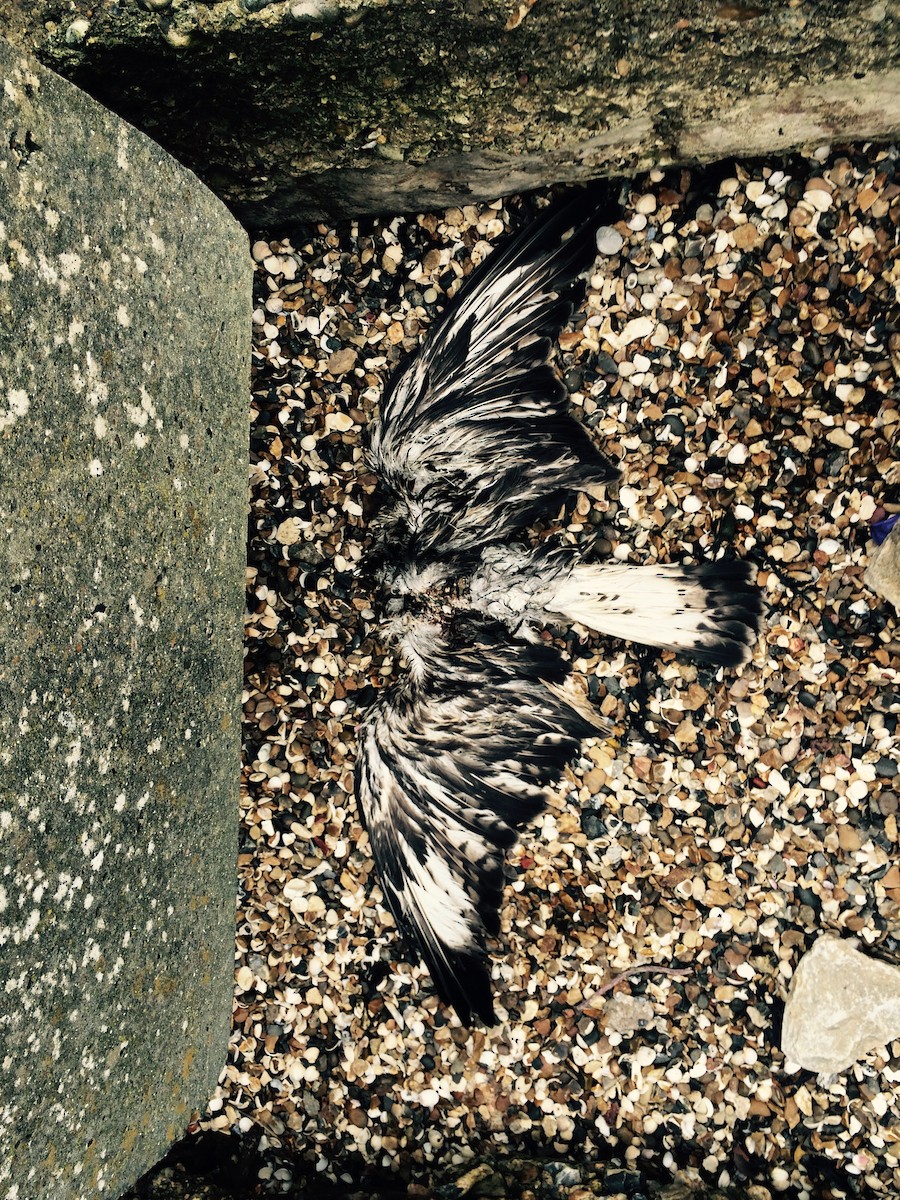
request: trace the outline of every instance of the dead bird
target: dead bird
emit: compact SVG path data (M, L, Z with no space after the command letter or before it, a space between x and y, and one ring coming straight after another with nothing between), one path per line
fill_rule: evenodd
M758 636L763 608L752 565L734 559L691 566L583 562L573 546L528 545L523 531L581 491L599 497L620 475L567 408L568 393L551 360L559 334L584 296L584 276L594 261L602 207L582 193L507 241L473 272L414 354L396 372L366 433L367 457L390 497L377 521L370 567L382 594L390 635L402 651L407 671L397 684L380 695L360 725L355 787L385 899L412 952L426 964L442 1000L464 1021L494 1022L486 937L498 934L504 859L520 828L539 813L582 740L607 728L572 680L569 660L539 636L544 626L577 623L589 630L683 653L703 662L733 666L749 659Z

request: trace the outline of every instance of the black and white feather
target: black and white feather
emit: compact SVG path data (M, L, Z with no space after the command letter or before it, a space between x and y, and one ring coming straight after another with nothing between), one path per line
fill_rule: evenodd
M539 813L581 740L604 726L574 684L567 659L539 638L545 624L575 623L593 631L683 652L703 661L732 665L748 660L757 637L762 606L749 565L740 562L645 567L582 562L570 547L531 549L516 536L580 490L595 494L619 476L567 409L565 389L551 362L554 343L583 295L583 276L592 265L601 214L582 196L529 227L482 263L389 386L367 436L367 455L391 496L377 522L373 561L389 617L388 629L406 661L406 675L377 700L360 727L356 790L386 901L410 948L426 964L440 995L463 1020L494 1021L485 938L498 934L504 858L520 827Z
M424 960L442 997L467 1021L473 1012L488 1022L493 1016L483 937L497 934L505 852L514 844L517 829L544 809L548 785L555 783L583 737L599 732L603 723L581 704L568 678L570 669L558 650L544 644L524 645L511 654L507 630L498 624L460 617L449 635L430 622L404 616L397 631L411 666L405 678L377 704L361 728L356 785L384 895L402 933Z

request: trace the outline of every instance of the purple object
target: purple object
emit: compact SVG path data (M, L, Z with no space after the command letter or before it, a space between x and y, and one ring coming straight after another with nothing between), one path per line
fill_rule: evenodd
M872 538L876 545L880 545L884 542L891 530L900 518L900 514L894 514L880 521L872 523L870 527L870 531Z

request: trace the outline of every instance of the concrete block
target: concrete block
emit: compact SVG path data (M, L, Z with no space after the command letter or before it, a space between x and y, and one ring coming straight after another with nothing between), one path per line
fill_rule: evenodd
M6 1200L114 1197L156 1161L213 1089L227 1051L233 967L250 278L244 234L220 203L188 172L144 136L5 42L0 42L0 601L0 1194Z

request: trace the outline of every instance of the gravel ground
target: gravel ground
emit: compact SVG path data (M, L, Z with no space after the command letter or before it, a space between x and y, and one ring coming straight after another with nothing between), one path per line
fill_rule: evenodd
M435 1001L426 973L407 962L379 892L353 796L354 731L362 710L400 669L354 576L378 499L359 441L385 380L493 243L534 216L544 196L312 231L257 243L243 787L234 1033L221 1086L199 1128L242 1134L259 1149L254 1192L282 1195L310 1177L338 1187L393 1177L402 1194L425 1196L483 1163L488 1174L467 1184L472 1195L657 1195L649 1181L681 1172L678 1197L697 1187L809 1198L900 1194L900 1040L837 1078L818 1078L786 1064L778 1046L781 1008L798 958L824 928L842 932L888 960L900 957L897 730L900 707L900 634L894 614L862 585L868 524L899 508L900 170L897 151L854 146L787 163L738 163L711 173L655 172L633 184L623 214L612 210L586 303L561 340L561 363L576 411L625 474L619 493L548 516L545 529L632 562L708 557L728 547L758 563L770 610L754 662L739 671L704 669L603 638L562 642L617 735L585 743L550 808L513 851L493 969L501 1025L467 1030ZM509 1185L502 1159L558 1163Z

